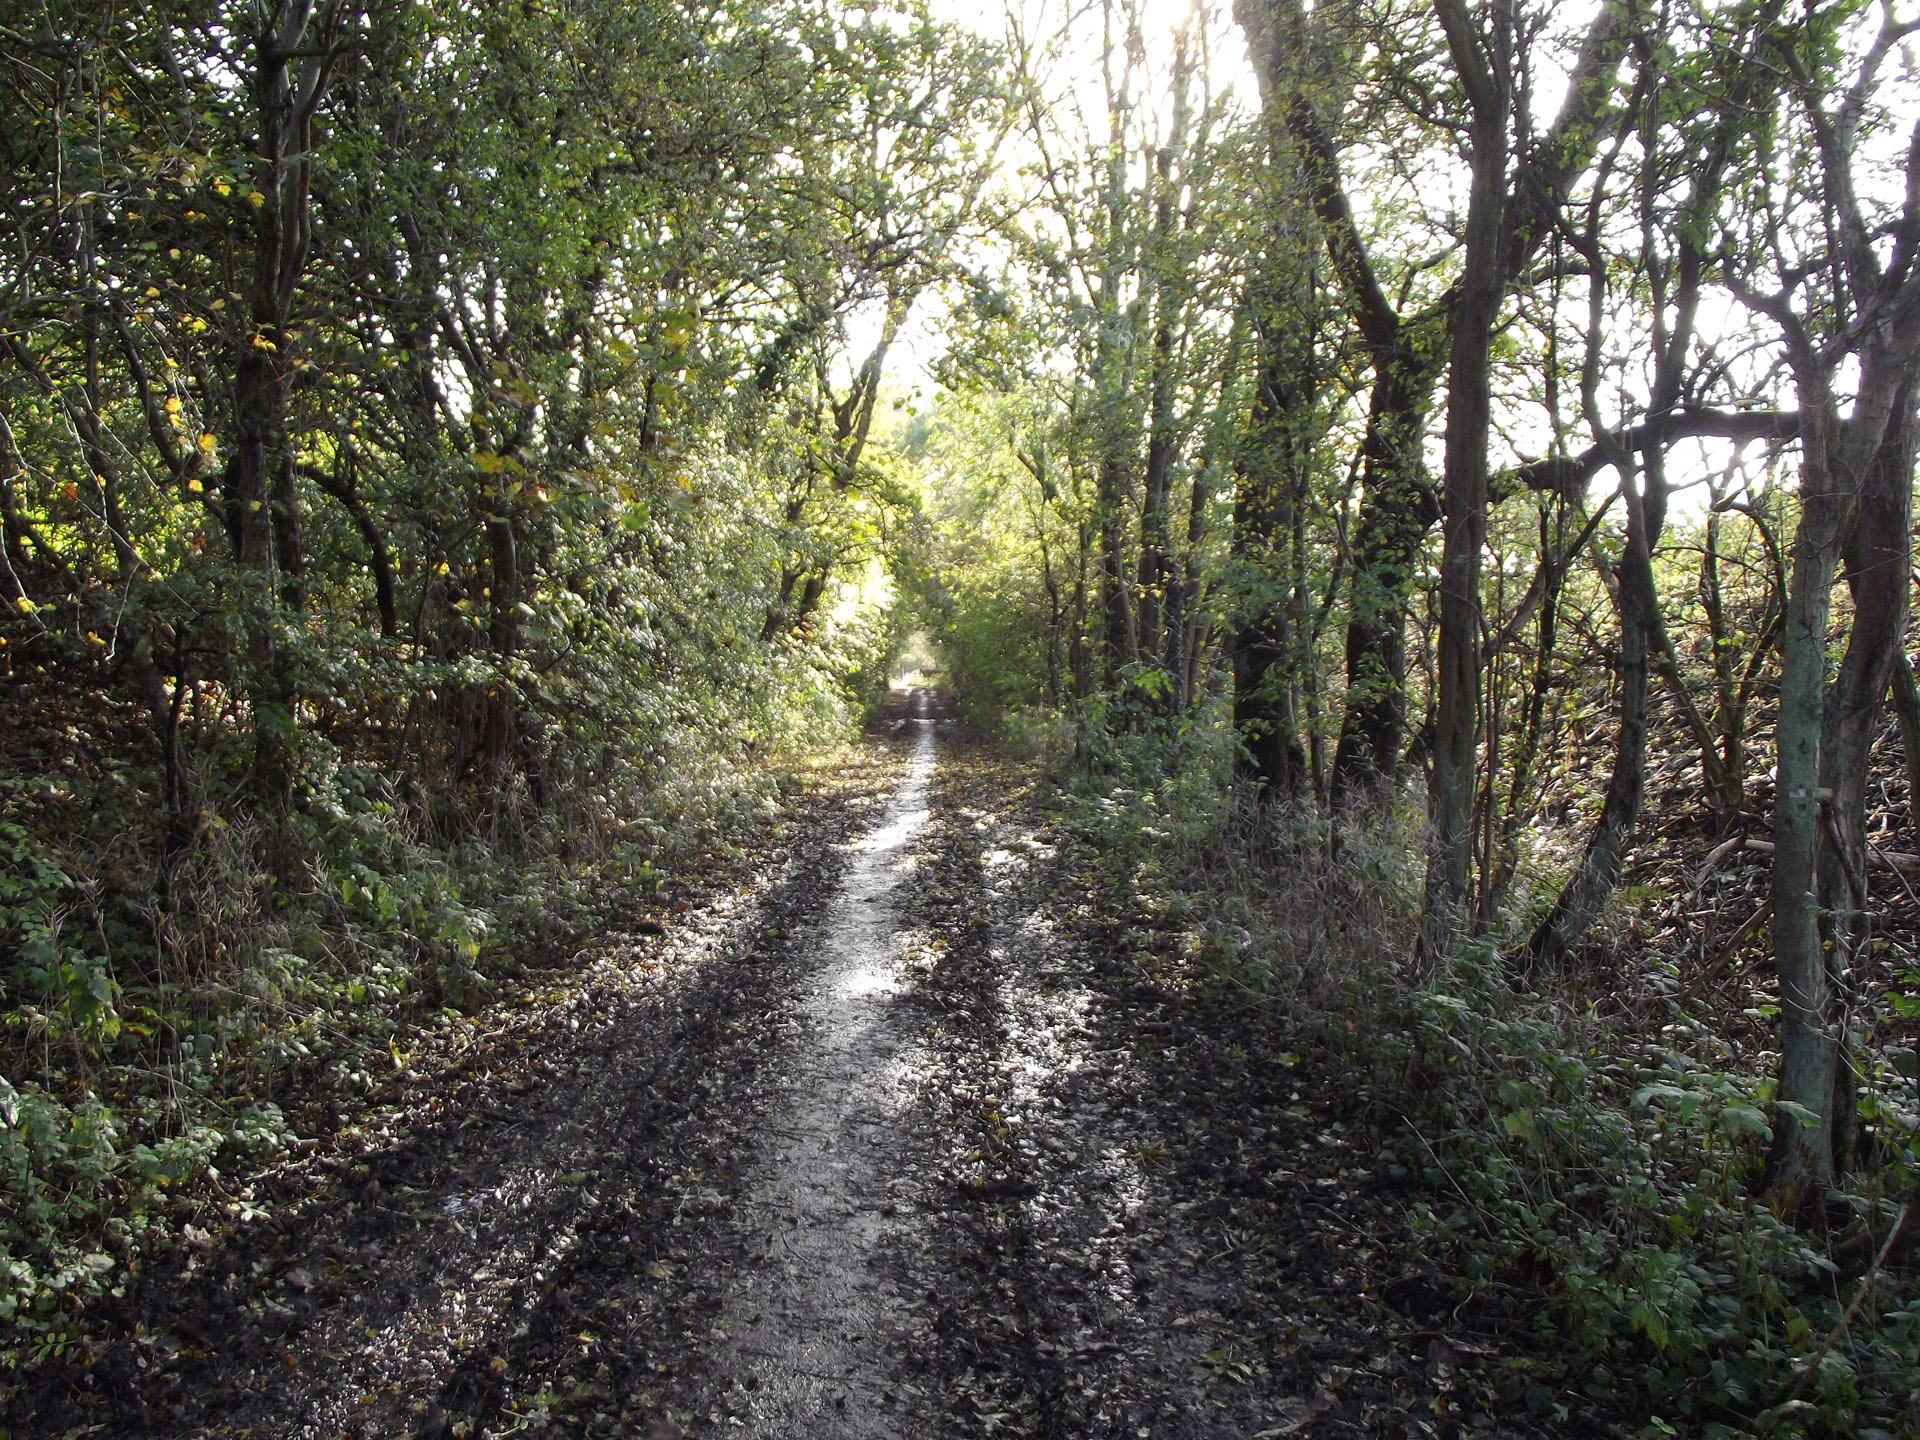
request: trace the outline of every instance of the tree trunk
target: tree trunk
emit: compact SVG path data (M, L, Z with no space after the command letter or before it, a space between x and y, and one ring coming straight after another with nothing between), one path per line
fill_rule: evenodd
M1439 516L1440 503L1425 478L1420 454L1431 376L1412 354L1397 352L1376 369L1362 454L1361 508L1355 530L1345 650L1346 706L1334 757L1331 791L1334 808L1365 798L1377 785L1397 775L1406 747L1407 722L1405 629L1408 604L1427 534Z
M1910 844L1920 846L1920 681L1916 681L1910 661L1903 648L1896 656L1892 688L1894 706L1898 722L1908 786Z
M1832 981L1843 1000L1853 992L1851 970L1866 938L1868 861L1865 802L1870 751L1905 643L1910 595L1913 467L1920 428L1914 411L1915 383L1909 379L1862 481L1857 508L1841 548L1853 607L1853 620L1842 662L1825 698L1819 745L1819 787L1823 840L1818 852L1817 894L1822 940ZM1835 1034L1836 1068L1832 1132L1836 1170L1853 1168L1858 1137L1851 1041L1843 1015Z
M1487 527L1492 335L1504 294L1507 133L1510 104L1508 66L1512 40L1509 12L1495 9L1491 37L1477 34L1460 0L1435 0L1449 48L1472 105L1471 177L1464 263L1448 368L1449 396L1445 440L1445 488L1437 666L1438 691L1429 800L1431 843L1423 916L1424 941L1435 954L1449 950L1464 920L1472 853L1472 826L1481 705L1481 574Z
M485 517L489 543L489 646L497 672L508 670L519 648L520 630L518 614L521 586L519 548L510 511L501 502ZM482 705L483 716L479 746L481 784L498 823L509 795L514 755L518 742L516 686L510 677L499 673L488 683Z
M1541 742L1545 734L1548 702L1554 678L1560 598L1571 556L1560 554L1544 506L1539 519L1539 547L1549 569L1543 577L1531 677L1519 741L1515 754L1498 849L1485 884L1481 925L1492 928L1518 867L1518 840L1524 809L1528 803Z
M398 632L396 582L391 551L384 533L367 507L359 491L354 474L356 462L350 453L335 473L314 466L305 472L319 489L339 503L367 547L369 567L374 578L376 607L382 638L395 639Z
M1092 666L1088 652L1087 631L1088 587L1092 542L1092 528L1084 519L1078 527L1077 560L1071 610L1068 652L1069 670L1073 686L1073 698L1077 704L1091 697L1093 687Z
M1658 603L1651 563L1651 542L1646 511L1632 479L1625 488L1628 522L1626 540L1616 571L1615 598L1620 620L1621 656L1617 675L1620 694L1614 762L1601 813L1574 874L1561 891L1547 919L1537 928L1528 945L1529 960L1552 962L1564 958L1587 937L1620 882L1626 852L1638 823L1645 787L1651 635L1649 608Z
M1768 1186L1792 1213L1820 1212L1833 1178L1832 1108L1838 1053L1832 1014L1834 991L1818 931L1817 858L1820 845L1819 758L1831 593L1846 497L1834 485L1824 433L1840 422L1823 415L1803 442L1801 517L1793 547L1788 604L1783 634L1776 744L1777 755L1771 936L1780 982L1783 1048L1779 1097L1813 1118L1804 1124L1787 1111L1776 1116Z
M1194 469L1189 501L1185 563L1180 586L1181 622L1181 667L1175 678L1177 689L1177 711L1183 712L1191 706L1196 695L1201 632L1199 611L1203 590L1203 580L1200 557L1205 536L1207 511L1211 500L1210 479L1212 460L1210 449L1204 446ZM1237 331L1234 344L1230 345L1230 356L1237 353ZM1232 367L1230 363L1225 372L1231 376Z
M1123 522L1126 486L1125 456L1118 452L1118 437L1108 435L1100 469L1096 503L1100 544L1101 604L1105 633L1104 682L1109 689L1118 686L1120 669L1138 662L1137 636L1127 582Z
M303 611L306 595L293 455L286 427L287 392L298 342L288 323L310 250L313 119L330 80L338 8L334 0L284 0L261 17L250 84L258 128L252 281L249 294L252 329L239 343L232 388L235 442L223 479L222 498L235 559L250 577L240 601L246 648L246 686L254 717L253 791L272 831L272 866L283 873L292 856L288 817L297 762L297 714L300 687L292 658L278 640L278 630Z
M1185 145L1189 64L1186 32L1176 34L1170 138L1154 157L1157 187L1151 266L1155 321L1146 462L1140 524L1137 623L1138 645L1145 655L1177 665L1184 634L1173 633L1179 622L1169 518L1171 470L1176 446L1174 406L1176 321L1182 310L1186 279L1173 243L1177 230L1173 162ZM1177 671L1169 669L1168 709L1177 713ZM1171 623L1162 612L1173 610Z
M1299 644L1292 625L1291 546L1296 510L1311 459L1314 386L1312 344L1295 339L1310 332L1281 286L1269 286L1266 313L1260 316L1262 362L1254 415L1237 467L1233 546L1243 579L1242 618L1233 640L1234 722L1244 750L1243 769L1258 793L1290 798L1298 796L1307 773L1294 697Z

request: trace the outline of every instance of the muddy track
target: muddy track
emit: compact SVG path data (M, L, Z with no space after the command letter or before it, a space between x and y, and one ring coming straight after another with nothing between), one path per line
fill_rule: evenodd
M334 1153L288 1169L232 1224L127 1297L118 1337L77 1364L36 1376L5 1417L14 1436L92 1433L295 1437L828 1436L860 1440L952 1436L1147 1437L1459 1434L1461 1353L1430 1349L1435 1330L1384 1301L1410 1262L1376 1237L1394 1229L1399 1204L1373 1182L1323 1078L1290 1069L1252 1020L1210 1005L1177 955L1091 899L1047 817L1025 803L1029 775L969 745L921 705L874 744L889 753L888 792L821 801L768 869L693 905L666 939L611 935L574 985L483 1019L469 1048L421 1074L409 1103ZM1481 1418L1481 1433L1529 1434Z
M1088 887L1097 876L1078 837L1020 798L1020 772L981 753L946 770L937 789L915 912L927 934L942 937L920 974L914 997L928 1016L916 1167L940 1209L939 1222L907 1237L925 1248L898 1261L924 1287L912 1350L932 1405L923 1434L1194 1439L1205 1437L1333 1436L1541 1438L1526 1403L1487 1405L1501 1359L1497 1343L1462 1332L1449 1285L1423 1258L1406 1222L1407 1195L1376 1171L1350 1078L1319 1058L1185 954L1180 931L1133 915L1124 897ZM1577 1422L1559 1433L1610 1434Z
M727 1408L743 1434L770 1437L828 1432L859 1440L884 1440L904 1434L888 1351L907 1307L898 1277L880 1259L910 1224L892 1190L903 1173L903 1113L922 1062L901 996L904 921L897 893L910 872L913 844L927 817L926 793L935 758L935 723L922 695L909 722L918 731L908 773L877 828L856 844L854 860L811 936L821 961L802 989L797 1015L802 1033L780 1082L786 1092L758 1162L753 1189L735 1219L758 1261L735 1278L726 1305L731 1334L720 1368L734 1381Z
M68 1433L471 1436L530 1432L571 1419L613 1431L661 1421L709 1389L700 1360L716 1315L731 1229L717 1223L737 1201L766 1110L754 1086L792 1066L798 997L812 962L804 947L849 864L847 843L873 824L857 791L807 807L805 831L768 871L694 905L670 937L607 936L581 982L535 997L419 1083L403 1109L342 1138L332 1153L259 1184L261 1206L136 1286L121 1303L117 1339L75 1363L30 1377L4 1417L14 1436Z

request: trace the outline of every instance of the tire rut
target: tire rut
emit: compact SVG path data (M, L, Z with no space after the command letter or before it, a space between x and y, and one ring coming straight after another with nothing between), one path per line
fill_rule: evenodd
M921 696L914 722L919 734L909 772L877 829L866 837L812 939L823 960L806 984L799 1006L805 1037L789 1056L782 1113L739 1222L757 1261L736 1277L726 1307L734 1338L720 1359L733 1378L727 1405L739 1434L768 1437L827 1433L853 1440L889 1440L902 1434L888 1357L905 1304L898 1285L878 1260L909 1223L891 1197L901 1170L902 1115L920 1059L901 999L903 919L896 894L910 868L910 847L927 817L926 790L934 765L934 725Z
M829 799L772 872L690 913L665 943L618 937L575 988L528 1026L503 1017L484 1081L466 1081L451 1064L356 1148L349 1130L335 1153L273 1178L277 1202L145 1282L123 1303L119 1337L81 1364L48 1370L6 1414L16 1434L138 1433L322 1437L410 1435L457 1440L578 1425L612 1434L664 1422L707 1387L700 1370L716 1300L707 1260L729 1241L722 1218L736 1203L758 1138L754 1086L789 1063L810 932L850 863L842 843L872 823L856 806Z

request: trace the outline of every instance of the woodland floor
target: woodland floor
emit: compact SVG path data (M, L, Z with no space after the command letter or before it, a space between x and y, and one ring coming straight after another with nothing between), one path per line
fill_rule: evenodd
M1400 1196L1372 1176L1338 1076L1318 1075L1192 982L1171 948L1100 904L1027 791L1032 776L970 743L922 697L867 744L870 763L804 803L729 875L711 877L665 925L639 916L541 987L504 998L437 1053L414 1055L388 1106L252 1185L204 1236L130 1287L98 1343L68 1362L22 1376L1 1420L15 1439L60 1434L352 1437L767 1436L1531 1436L1526 1420L1480 1412L1475 1374L1501 1341L1463 1333L1443 1286L1408 1247Z

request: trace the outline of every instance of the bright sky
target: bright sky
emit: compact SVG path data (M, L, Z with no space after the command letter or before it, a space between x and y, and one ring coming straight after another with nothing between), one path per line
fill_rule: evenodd
M1057 107L1077 108L1094 121L1105 118L1100 73L1101 0L1015 0L999 9L970 0L930 0L930 11L939 19L997 40L1015 23L1029 37L1055 35L1066 25L1072 40L1044 77ZM927 403L934 388L929 368L940 352L943 303L938 296L923 296L890 351L887 369L890 387ZM1249 107L1257 106L1257 86L1240 32L1231 22L1231 0L1198 0L1213 37L1211 81L1215 95L1229 94ZM1175 32L1194 18L1196 0L1112 0L1117 18L1131 3L1140 13L1142 37L1151 63L1158 69L1169 67ZM848 354L856 365L877 340L882 317L880 306L850 318ZM1016 136L1003 149L1003 171L1010 181L1025 152Z

